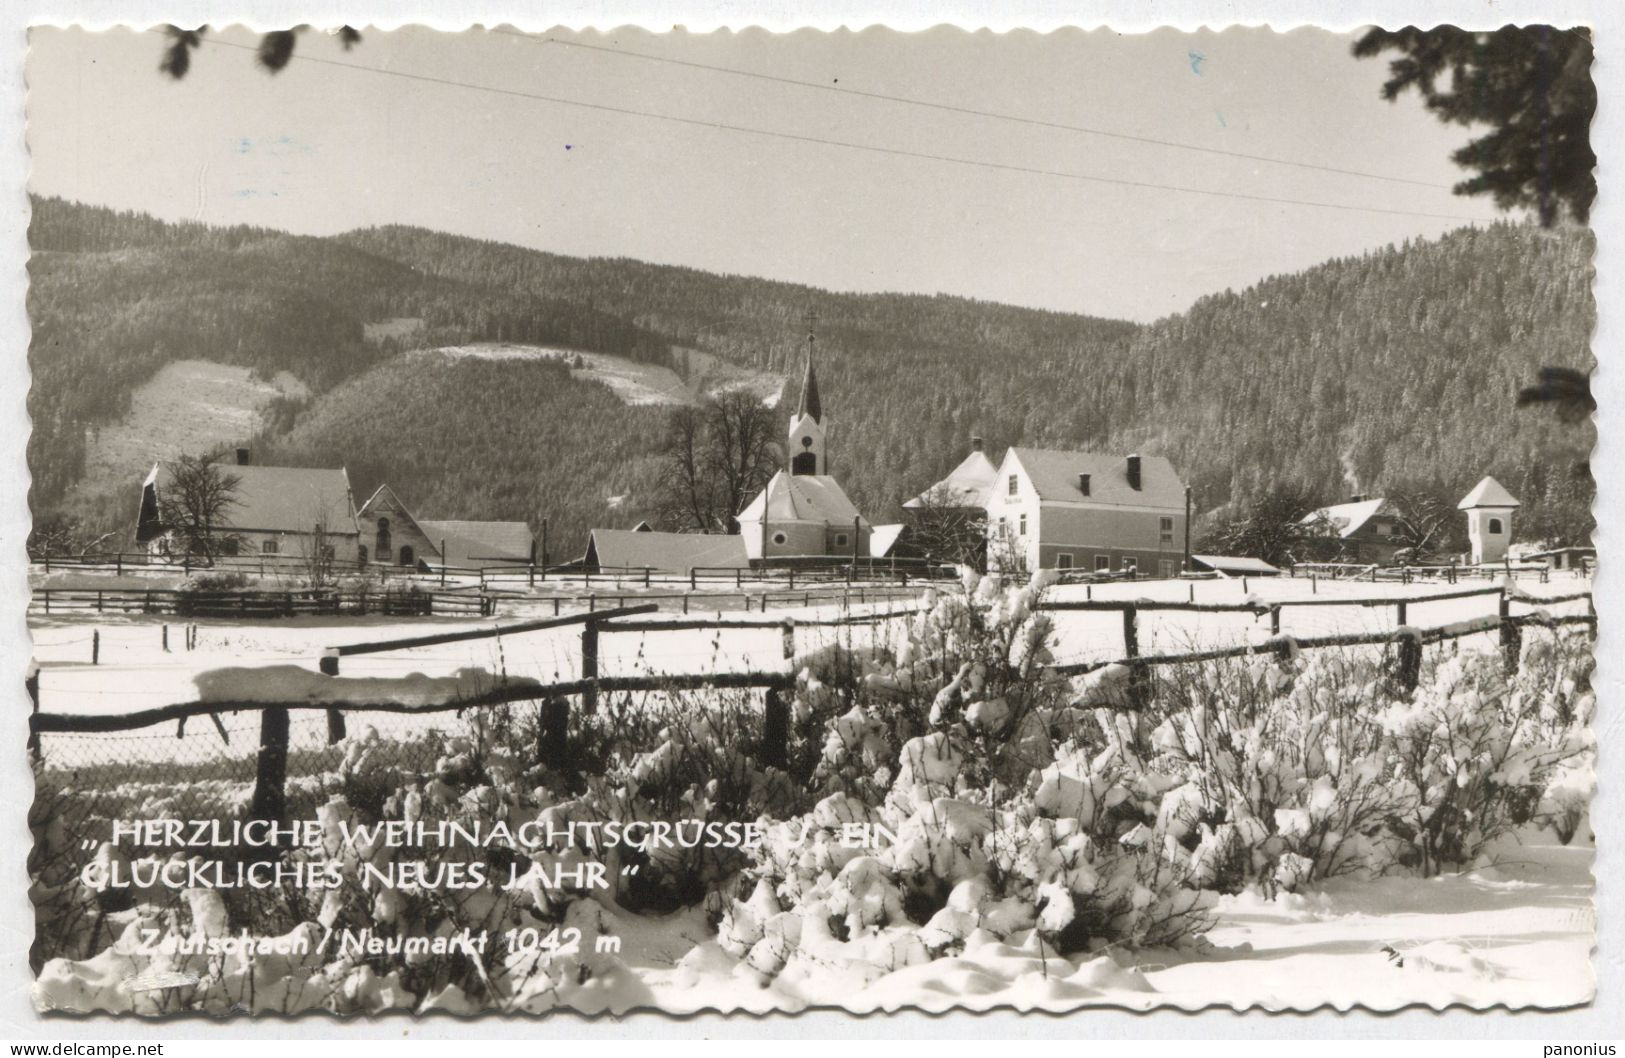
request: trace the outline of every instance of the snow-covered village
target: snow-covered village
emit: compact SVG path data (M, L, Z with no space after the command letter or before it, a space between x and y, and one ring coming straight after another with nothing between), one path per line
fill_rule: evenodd
M604 75L592 124L509 95L478 98L560 157L525 156L567 205L533 206L442 97L446 81L538 83L535 47L586 70L619 47L596 33L256 32L37 33L30 57L34 151L28 663L33 1003L40 1011L153 1015L946 1010L1559 1008L1592 1000L1595 753L1589 197L1452 195L1464 135L1420 106L1398 69L1411 38L1313 31L1008 40L979 60L958 37L713 41L645 34L633 48L651 85ZM234 193L200 219L172 204L164 168L125 193L56 159L105 128L87 94L129 92L206 120L220 86L299 134L232 141L245 187L314 187L395 157L371 133L316 128L332 65L418 68L424 82L355 89L411 92L441 174L392 205L345 196L332 214ZM1122 79L1121 143L1105 139L1087 207L1041 181L1076 167L1074 120L1040 113L1046 75L1088 55ZM1209 265L1173 259L1146 235L1194 195L1221 215ZM1292 148L1342 106L1371 116L1307 164ZM855 194L845 234L767 201L788 190L829 205ZM988 64L985 102L920 72L934 60ZM1448 31L1465 64L1550 40ZM921 219L972 214L998 184L1009 216L966 235ZM885 103L887 147L848 143L847 110ZM621 136L640 113L677 160L650 166ZM659 178L694 196L692 222L642 204ZM408 205L437 195L502 215L492 226ZM977 169L968 121L1021 161ZM691 164L683 136L728 136L733 154ZM1266 60L1301 74L1299 101L1255 71ZM1151 90L1135 71L1165 59L1185 80ZM1211 159L1210 183L1191 193L1180 152ZM778 140L737 136L744 124L801 129ZM713 96L689 85L705 75L742 81ZM703 192L714 163L738 186ZM353 161L321 160L349 132ZM795 171L765 197L753 180Z

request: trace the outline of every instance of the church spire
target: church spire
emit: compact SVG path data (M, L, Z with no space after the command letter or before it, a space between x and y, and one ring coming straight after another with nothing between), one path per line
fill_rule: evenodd
M805 318L809 328L808 337L806 372L801 392L797 417L810 416L814 422L821 423L822 411L813 360L816 337L813 327L818 317L816 312L809 311Z

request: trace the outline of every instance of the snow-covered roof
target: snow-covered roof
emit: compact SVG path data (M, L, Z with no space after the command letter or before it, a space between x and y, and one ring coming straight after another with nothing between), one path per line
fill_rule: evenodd
M988 492L997 478L997 468L981 449L973 451L943 479L919 495L903 504L905 508L915 509L928 506L939 507L982 507L986 503Z
M761 523L764 506L769 521L778 523L801 522L848 526L861 519L858 511L835 478L828 475L792 475L779 470L763 491L756 496L738 516L740 522Z
M1222 556L1191 554L1192 561L1215 571L1233 573L1279 574L1282 570L1260 559L1242 556Z
M651 569L687 574L694 568L747 568L749 564L743 537L736 534L689 534L651 531L594 529L590 535L586 560L589 565L622 569Z
M1332 505L1319 509L1306 515L1300 520L1300 524L1310 524L1323 519L1335 529L1341 538L1347 538L1357 532L1366 522L1384 510L1387 504L1386 499L1381 497Z
M359 532L346 469L217 464L220 477L237 479L232 502L225 510L218 528L225 531L311 532L320 521L328 533L355 534ZM143 485L164 489L172 478L168 466L155 465Z
M1486 476L1458 503L1458 509L1465 510L1476 508L1515 508L1521 506L1518 500L1491 476Z
M448 566L457 566L476 561L507 560L522 564L530 560L533 538L528 523L514 521L420 520L416 523L427 538L444 552L440 558Z
M1066 501L1108 505L1145 506L1184 509L1184 485L1168 459L1158 456L1141 456L1141 486L1137 490L1127 483L1127 456L1028 448L1011 448L1006 456L1007 460L1014 457L1024 469L1042 501ZM1090 491L1087 497L1080 491L1079 474L1090 475Z
M872 528L870 538L870 556L879 558L888 556L906 527L902 522L897 524L877 525Z

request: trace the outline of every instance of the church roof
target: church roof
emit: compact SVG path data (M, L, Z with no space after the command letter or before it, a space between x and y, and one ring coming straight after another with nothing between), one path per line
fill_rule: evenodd
M1465 510L1482 507L1505 508L1513 508L1521 506L1518 500L1514 497L1498 482L1492 476L1486 476L1458 503L1458 509Z
M768 522L810 522L828 525L850 525L861 516L836 479L828 475L793 475L780 471L737 517L742 522L760 522L765 506Z
M997 477L997 468L982 450L978 449L971 453L943 479L924 492L903 504L905 508L915 509L927 506L948 507L980 507L985 505L988 492Z

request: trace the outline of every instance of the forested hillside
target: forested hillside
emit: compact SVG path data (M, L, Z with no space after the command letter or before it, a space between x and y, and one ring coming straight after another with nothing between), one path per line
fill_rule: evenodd
M664 412L627 406L554 363L454 363L404 350L487 339L552 344L663 362L678 347L794 378L805 343L805 313L817 312L819 368L833 467L863 511L879 522L961 459L973 433L997 452L1012 443L1168 454L1195 487L1204 510L1288 481L1326 498L1418 485L1453 499L1489 472L1525 498L1525 526L1539 524L1544 499L1575 505L1572 465L1587 458L1593 431L1512 404L1539 364L1589 365L1591 236L1503 224L1392 248L1202 299L1187 312L1146 326L939 296L838 294L795 285L620 259L577 259L410 228L367 229L328 239L163 222L54 200L35 200L31 277L34 510L41 517L63 511L109 526L128 511L122 498L78 496L84 434L119 417L132 387L174 359L206 359L297 375L314 393L310 403L278 406L256 443L269 457L349 466L359 491L387 478L409 503L437 517L550 519L558 555L577 549L592 524L629 525L649 512ZM422 329L368 341L364 325L401 317L424 320Z

